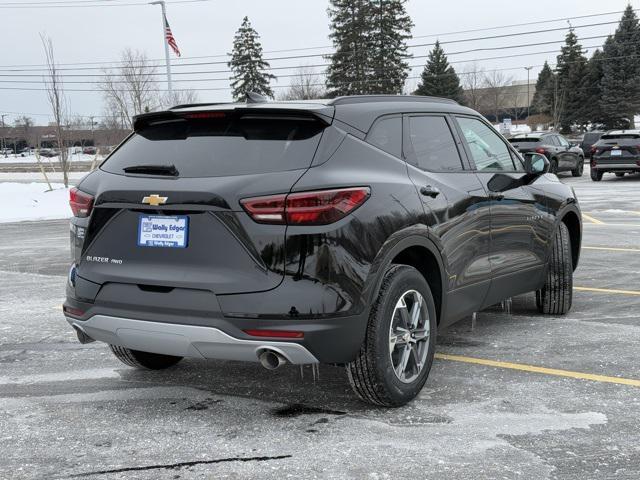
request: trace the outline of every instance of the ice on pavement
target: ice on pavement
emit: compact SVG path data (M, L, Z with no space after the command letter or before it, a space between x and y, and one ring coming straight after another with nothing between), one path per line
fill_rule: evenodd
M69 196L68 189L62 184L56 183L52 184L53 191L48 191L47 183L18 183L2 182L0 186L0 223L34 220L55 219L62 219L71 217L72 213L68 202Z

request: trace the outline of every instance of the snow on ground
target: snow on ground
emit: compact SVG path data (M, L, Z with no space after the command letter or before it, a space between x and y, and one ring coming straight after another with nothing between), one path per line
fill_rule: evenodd
M0 164L7 163L37 163L36 155L30 154L32 155L25 154L22 157L21 154L8 154L7 156L3 155L0 155ZM91 155L79 153L73 153L69 155L72 162L80 161L91 162L95 159L95 155ZM41 157L41 161L46 165L50 164L57 169L59 168L59 157ZM100 155L97 160L101 160L104 156Z
M13 183L5 182L0 184L0 223L15 222L19 221L69 218L72 214L68 202L69 196L68 189L64 188L63 184L52 184L53 191L48 191L47 183Z

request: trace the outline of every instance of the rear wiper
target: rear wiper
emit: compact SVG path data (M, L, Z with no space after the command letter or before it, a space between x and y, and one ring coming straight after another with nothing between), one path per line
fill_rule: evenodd
M179 172L174 165L137 165L133 166L124 167L123 170L126 173L159 175L178 176Z

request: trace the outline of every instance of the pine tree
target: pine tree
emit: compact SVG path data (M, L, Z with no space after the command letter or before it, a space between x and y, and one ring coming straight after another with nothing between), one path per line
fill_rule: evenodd
M586 73L587 60L583 53L582 46L578 43L578 39L573 29L571 27L565 38L565 45L561 48L561 52L557 59L557 85L556 112L555 119L561 126L563 131L569 131L573 123L582 123L582 119L578 118L578 113L581 108L583 100L581 86L583 77Z
M597 49L587 63L586 71L582 81L580 89L583 100L579 113L579 117L584 119L584 123L591 123L594 125L602 125L608 123L606 116L602 110L600 103L602 94L601 83L603 76L603 54L601 50Z
M609 37L605 43L603 51L603 69L601 106L610 126L635 128L634 115L640 112L640 26L636 14L629 3L613 36Z
M553 116L554 98L555 75L546 61L538 76L536 83L535 92L532 101L531 108L535 113L549 116Z
M371 93L390 94L401 94L408 74L407 51L406 40L411 37L411 30L413 23L405 8L406 0L373 0L371 7L371 21L372 29L369 40L371 51L371 72L372 78L367 88Z
M331 57L331 63L327 71L327 87L330 96L365 94L371 92L368 83L371 79L371 57L369 49L371 42L371 27L369 21L371 14L371 0L331 0L327 11L330 20L331 36L336 51Z
M463 89L460 84L460 80L453 67L449 65L447 56L437 40L434 49L429 53L427 62L421 76L421 80L414 95L424 95L448 98L464 103Z
M269 83L275 76L264 71L271 65L262 59L262 48L258 34L252 27L249 19L245 16L241 25L235 34L231 59L227 64L233 73L231 79L232 95L235 101L244 101L248 92L254 92L271 98L275 97Z

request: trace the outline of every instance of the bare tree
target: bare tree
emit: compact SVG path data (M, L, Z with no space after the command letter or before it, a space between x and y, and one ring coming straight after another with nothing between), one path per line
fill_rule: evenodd
M51 38L41 33L40 36L45 54L47 72L44 77L44 81L48 99L54 119L55 133L57 145L60 151L59 157L59 161L63 176L64 187L68 187L68 175L69 169L68 152L66 148L65 135L64 127L67 122L67 104L62 81L55 59L53 44Z
M324 83L320 76L310 67L304 66L299 68L291 79L289 88L277 95L279 100L306 100L322 98L326 93L323 87Z
M121 54L120 65L115 69L103 69L104 76L99 86L103 93L106 109L108 116L118 118L128 128L132 128L132 117L139 114L154 110L158 105L157 84L154 78L156 71L155 67L150 63L145 53L127 48Z
M171 92L167 92L159 97L159 106L166 109L174 106L181 105L199 103L199 98L197 92L193 90L188 90L183 89L179 90L174 90Z
M507 101L509 90L509 86L512 82L512 77L505 76L501 71L494 70L484 76L484 92L486 95L487 109L491 111L495 116L496 122L499 122L499 116L500 112L508 108Z
M485 85L485 70L475 61L472 63L466 65L461 75L462 86L464 90L464 94L467 101L467 106L475 110L480 110L485 94L483 88Z
M27 116L21 116L16 119L14 123L15 128L18 130L19 134L24 140L26 142L26 146L29 147L31 146L32 127L34 126L34 122L32 118Z

